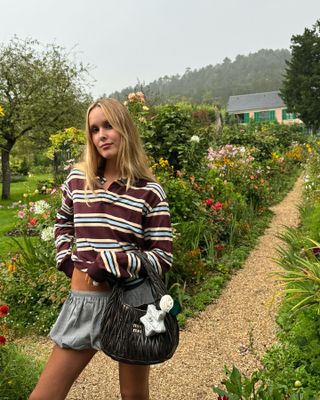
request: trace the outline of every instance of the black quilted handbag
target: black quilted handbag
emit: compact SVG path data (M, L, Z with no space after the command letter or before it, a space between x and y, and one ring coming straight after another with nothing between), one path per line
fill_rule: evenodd
M163 320L165 328L165 332L157 333L147 336L145 327L140 318L146 316L149 304L145 304L138 307L127 304L124 300L124 296L126 288L118 281L113 287L103 318L101 340L102 351L115 360L123 363L143 365L155 364L163 362L172 357L179 343L179 329L176 317L173 312L166 312ZM142 260L148 275L146 279L151 288L153 300L153 304L157 310L156 313L162 313L159 309L159 304L162 297L168 293L160 276L154 269L150 262L143 252L139 253L139 258Z

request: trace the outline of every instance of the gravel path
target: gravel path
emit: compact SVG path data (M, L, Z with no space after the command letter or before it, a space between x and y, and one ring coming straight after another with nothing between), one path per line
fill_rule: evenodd
M300 177L292 190L282 202L272 208L274 215L270 226L259 240L255 248L250 254L242 269L237 272L228 283L219 299L210 305L196 318L189 321L185 330L181 332L180 346L173 358L164 364L152 367L151 374L151 400L214 400L218 397L212 391L212 387L219 384L224 376L224 364L230 367L234 364L244 372L249 373L259 366L258 358L264 354L267 348L275 342L277 327L275 320L278 302L271 302L278 290L278 285L270 274L279 268L273 260L277 256L276 249L282 242L275 236L285 230L284 226L295 227L299 222L299 214L297 206L302 200L302 178ZM72 400L119 400L117 363L106 358L102 353L98 353L76 381L67 399ZM38 353L49 354L52 345L45 339L40 339L36 346Z

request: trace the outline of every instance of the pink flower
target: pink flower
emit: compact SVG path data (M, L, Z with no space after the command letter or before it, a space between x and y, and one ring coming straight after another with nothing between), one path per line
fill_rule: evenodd
M18 212L18 217L22 219L25 217L25 212L21 210Z

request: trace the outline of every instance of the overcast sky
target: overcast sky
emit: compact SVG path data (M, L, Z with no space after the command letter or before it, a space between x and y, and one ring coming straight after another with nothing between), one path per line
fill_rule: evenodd
M232 60L239 54L247 55L262 48L289 48L291 35L303 33L305 27L311 27L320 17L320 0L153 0L0 0L0 42L7 43L15 34L21 38L31 37L43 43L55 43L64 47L68 50L76 46L77 58L83 62L92 66L91 74L95 81L92 91L94 97L130 86L134 86L138 81L148 83L165 75L183 74L186 68L194 69L219 63L227 56Z

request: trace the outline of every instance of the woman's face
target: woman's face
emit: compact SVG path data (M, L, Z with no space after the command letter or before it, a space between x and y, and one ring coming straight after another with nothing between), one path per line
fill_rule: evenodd
M89 114L88 118L89 126L89 130L94 144L99 154L104 158L110 160L116 160L119 151L121 139L120 133L113 128L106 119L101 107L97 106L92 109Z

